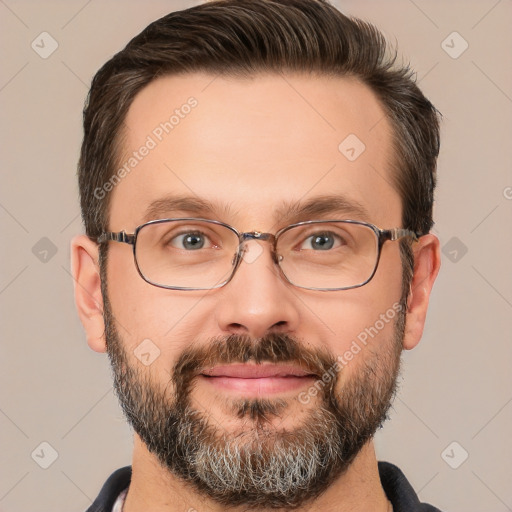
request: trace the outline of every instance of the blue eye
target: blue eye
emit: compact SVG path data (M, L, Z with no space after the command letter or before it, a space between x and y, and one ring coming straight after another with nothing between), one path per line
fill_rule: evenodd
M300 249L304 250L327 251L336 247L343 245L343 240L337 235L331 232L326 232L322 233L315 233L305 238L301 244Z
M207 237L201 233L188 232L175 237L170 241L170 245L171 245L180 249L195 250L202 249L206 243Z
M314 235L316 236L309 237L311 248L318 250L326 250L331 249L334 245L334 237L327 235Z

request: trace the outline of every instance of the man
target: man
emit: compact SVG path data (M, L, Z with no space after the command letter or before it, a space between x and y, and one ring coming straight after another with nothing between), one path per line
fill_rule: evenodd
M377 461L371 438L384 421L394 394L402 349L414 348L422 336L430 292L440 267L439 242L430 232L439 140L439 114L411 80L411 72L394 64L377 29L361 21L347 18L323 0L226 0L206 3L156 20L105 65L94 78L84 116L84 138L79 168L81 204L87 234L73 239L72 252L77 306L91 349L109 353L117 396L134 433L133 465L111 475L90 511L239 511L243 510L356 511L437 511L420 501L397 466Z

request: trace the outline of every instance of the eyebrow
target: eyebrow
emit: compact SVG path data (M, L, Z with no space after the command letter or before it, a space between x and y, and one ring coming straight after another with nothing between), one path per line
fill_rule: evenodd
M306 220L317 220L340 217L340 220L350 219L355 220L370 221L370 215L366 207L356 200L340 195L321 195L310 198L306 201L284 201L281 205L274 209L274 218L280 223L294 223ZM226 216L233 212L230 204L222 204L206 200L199 197L168 195L150 203L144 214L144 222L173 216L180 214L210 218L215 218L222 214Z
M334 217L342 217L338 220L345 220L349 219L366 221L370 221L370 214L364 205L357 201L342 195L332 194L334 195L322 195L313 197L304 202L299 201L293 202L284 202L282 206L275 210L275 214L277 219L291 223L300 222L304 220L321 220L328 217L334 220Z
M144 216L144 222L167 217L180 212L192 215L207 216L217 213L221 210L227 213L230 209L229 206L222 206L198 197L169 195L151 202L146 210Z

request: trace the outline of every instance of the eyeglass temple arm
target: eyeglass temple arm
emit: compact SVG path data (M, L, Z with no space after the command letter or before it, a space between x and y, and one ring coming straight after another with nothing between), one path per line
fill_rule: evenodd
M393 229L382 231L386 238L392 241L398 240L403 237L410 236L416 242L421 235L420 234L408 229L400 228L393 228Z
M97 244L103 243L107 241L113 241L125 243L133 245L135 242L135 234L128 234L124 231L120 232L105 232L100 235L97 239Z

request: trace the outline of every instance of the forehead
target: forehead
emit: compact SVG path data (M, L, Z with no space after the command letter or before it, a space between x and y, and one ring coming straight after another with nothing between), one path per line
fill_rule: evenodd
M132 229L147 220L187 214L200 214L233 223L242 229L266 229L296 214L307 203L306 213L310 215L328 216L330 206L343 204L338 213L346 218L368 217L364 219L386 228L401 221L401 206L399 196L392 185L390 167L392 156L390 125L380 104L369 88L352 78L289 74L262 74L243 79L196 73L158 78L147 86L135 97L125 119L122 150L119 156L118 180L113 188L110 209L110 229ZM195 203L205 208L189 209Z

